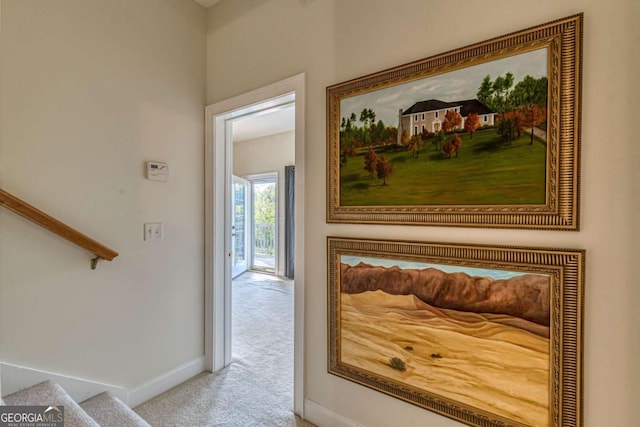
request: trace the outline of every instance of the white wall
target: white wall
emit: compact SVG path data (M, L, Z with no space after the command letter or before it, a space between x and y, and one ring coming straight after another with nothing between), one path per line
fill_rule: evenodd
M637 85L632 71L640 65L637 48L639 3L633 0L600 1L594 0L486 1L474 7L468 1L428 2L421 0L402 0L402 6L383 0L320 1L316 0L224 0L208 12L208 48L207 103L214 103L302 72L307 72L306 161L305 167L306 273L305 293L306 397L313 402L368 426L452 426L458 423L327 373L326 235L554 247L583 248L587 250L587 273L584 336L584 407L586 427L636 425L640 415L637 397L640 393L640 335L637 331L640 320L637 304L640 294L635 267L640 239L637 219L639 150L633 130L632 115L640 109ZM494 230L458 228L325 224L326 176L325 89L329 85L583 11L585 13L581 232Z
M285 245L285 179L284 166L295 165L295 139L294 130L254 139L235 142L233 149L233 174L242 177L253 174L278 172L278 236L279 237L277 275L284 275Z
M101 262L95 271L89 269L90 254L5 210L0 210L0 309L2 361L131 388L203 355L203 143L204 135L206 11L189 0L2 0L0 106L0 187L10 192L119 252L114 262ZM144 179L144 162L150 160L168 162L172 178L165 184ZM142 239L144 222L164 222L165 241L144 243Z

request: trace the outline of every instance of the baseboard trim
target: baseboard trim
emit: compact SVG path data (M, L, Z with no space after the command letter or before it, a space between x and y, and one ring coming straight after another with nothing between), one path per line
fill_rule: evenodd
M76 402L81 402L97 394L107 391L124 402L132 408L166 391L204 371L205 367L205 358L202 356L197 359L185 363L172 370L153 379L139 386L129 390L123 387L55 373L21 366L8 363L0 362L0 378L3 396L25 389L46 380L51 380L61 385L65 390Z
M0 370L2 386L2 392L5 396L24 389L44 381L49 380L53 381L61 385L65 390L75 401L80 402L97 394L108 391L116 397L126 402L128 398L128 389L113 385L50 372L21 366L3 362L0 362Z
M305 399L304 411L305 419L314 424L320 427L326 426L337 427L365 427L364 425L337 413L308 399Z
M128 394L127 404L133 408L197 375L205 370L205 357L202 356L197 359L185 363L172 370L153 379L141 385L130 390Z

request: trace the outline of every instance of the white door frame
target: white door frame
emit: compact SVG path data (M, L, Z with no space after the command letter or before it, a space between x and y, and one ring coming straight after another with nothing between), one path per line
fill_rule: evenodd
M230 342L231 324L230 314L231 296L225 284L230 282L231 271L229 254L231 238L231 228L225 226L230 215L231 177L231 128L229 120L259 111L263 111L271 105L275 107L282 103L282 97L288 95L295 98L295 234L294 327L294 412L303 417L304 389L304 246L304 182L305 110L305 74L301 73L287 79L211 105L206 107L205 154L205 369L212 372L222 369L231 362Z

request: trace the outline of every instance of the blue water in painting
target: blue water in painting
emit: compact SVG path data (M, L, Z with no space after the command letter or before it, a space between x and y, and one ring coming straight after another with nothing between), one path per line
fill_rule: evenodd
M498 280L502 279L506 279L532 273L517 271L494 269L487 269L454 265L432 264L428 263L405 261L393 259L376 258L341 255L340 262L353 266L361 262L375 266L388 267L396 266L402 269L417 269L434 268L449 273L462 272L471 276L488 277Z

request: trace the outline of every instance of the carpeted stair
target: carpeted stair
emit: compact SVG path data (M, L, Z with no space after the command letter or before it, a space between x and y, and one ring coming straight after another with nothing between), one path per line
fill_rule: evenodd
M131 427L150 427L150 425L120 400L113 396L108 392L104 392L82 402L80 405L87 413L103 427L120 427L124 426Z
M61 386L51 381L46 381L28 388L3 397L4 404L13 406L38 405L64 406L65 422L65 427L149 427L151 426L134 412L124 403L107 392L99 394L79 404L72 399Z

